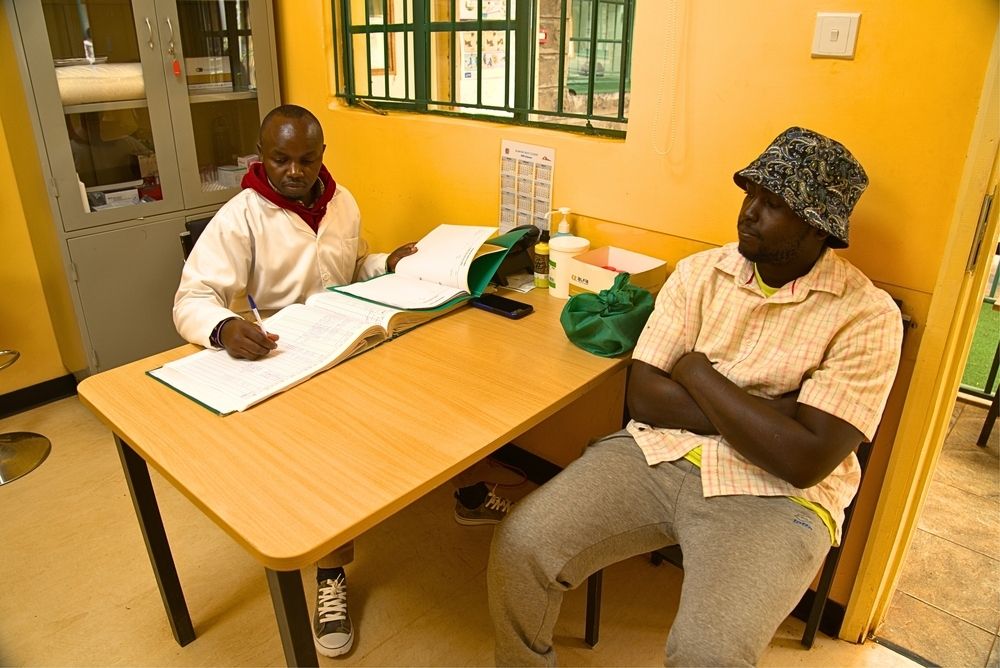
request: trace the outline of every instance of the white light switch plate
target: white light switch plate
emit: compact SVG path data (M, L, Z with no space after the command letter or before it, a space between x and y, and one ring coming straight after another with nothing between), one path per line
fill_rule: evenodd
M852 59L854 56L860 13L837 13L821 12L817 14L812 51L813 57L838 58Z

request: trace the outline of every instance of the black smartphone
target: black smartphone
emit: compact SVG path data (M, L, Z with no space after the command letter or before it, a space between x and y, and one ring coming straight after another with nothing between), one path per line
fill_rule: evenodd
M494 294L485 294L472 300L472 306L479 308L513 319L523 318L534 310L532 305Z

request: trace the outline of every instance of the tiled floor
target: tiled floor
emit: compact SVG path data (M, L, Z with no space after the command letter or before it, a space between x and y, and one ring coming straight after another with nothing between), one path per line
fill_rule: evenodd
M53 452L40 467L22 479L0 487L0 666L271 666L285 663L262 567L153 470L152 478L197 637L190 645L179 647L171 636L110 433L74 397L0 420L0 431L35 431L51 439ZM325 666L492 666L493 639L485 599L485 565L493 527L462 527L453 521L451 487L446 483L357 539L358 559L348 567L352 615L357 628L354 649L341 659L319 658ZM681 571L669 566L652 567L646 558L634 558L606 569L600 643L592 650L582 642L586 588L568 593L555 633L562 665L655 666L662 662L664 640L677 605ZM859 646L820 635L811 651L800 647L802 623L790 618L782 626L761 660L761 666L917 666L912 661L875 642ZM308 596L314 595L314 570L302 571ZM529 483L506 490L515 499L531 490ZM497 477L504 472L487 469L474 477Z
M924 658L927 662L942 666L997 667L1000 663L1000 494L1000 424L996 425L985 449L975 444L984 421L986 408L960 402L955 405L950 428L893 601L885 622L875 635Z

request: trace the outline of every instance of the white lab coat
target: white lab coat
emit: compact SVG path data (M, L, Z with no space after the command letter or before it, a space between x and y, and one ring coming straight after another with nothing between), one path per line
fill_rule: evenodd
M247 292L252 295L263 317L287 305L304 302L307 297L332 285L342 285L386 273L387 253L368 254L368 247L361 235L360 211L354 198L344 187L338 186L316 233L295 213L281 208L249 188L242 191L223 206L203 231L185 264L173 307L173 317L178 333L189 342L209 347L211 331L221 320L248 313Z

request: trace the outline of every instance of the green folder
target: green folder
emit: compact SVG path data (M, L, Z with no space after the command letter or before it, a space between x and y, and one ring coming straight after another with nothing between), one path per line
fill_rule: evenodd
M338 286L332 286L326 289L349 295L354 298L401 310L422 311L433 311L450 309L460 303L482 295L510 250L528 231L528 229L517 229L487 240L485 244L502 247L502 251L488 253L475 258L470 265L468 276L469 294L464 294L432 307L405 309L391 304L387 304L342 291ZM382 277L375 277L367 280L377 280Z

